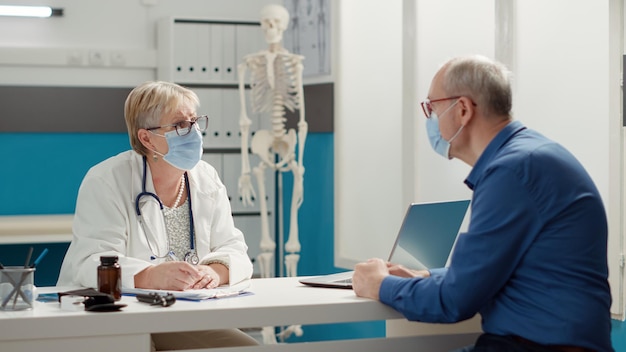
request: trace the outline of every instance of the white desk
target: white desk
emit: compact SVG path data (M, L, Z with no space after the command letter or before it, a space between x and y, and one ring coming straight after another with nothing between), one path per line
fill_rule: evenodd
M104 313L88 312L68 312L60 310L58 303L45 303L37 302L33 310L12 312L0 311L0 350L4 352L39 351L87 351L91 352L130 351L149 351L149 333L250 327L283 326L294 324L314 324L403 319L399 313L377 301L359 298L350 290L315 288L300 285L297 278L253 279L250 289L253 294L236 297L196 302L178 300L172 307L158 307L138 302L134 297L124 296L121 302L129 305L121 311ZM356 351L443 351L470 343L475 340L475 334L463 334L448 338L440 336L404 336L395 338L365 339L270 345L236 348L217 348L209 351Z

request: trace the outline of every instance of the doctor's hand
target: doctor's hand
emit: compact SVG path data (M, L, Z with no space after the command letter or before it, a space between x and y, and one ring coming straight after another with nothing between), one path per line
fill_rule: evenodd
M164 262L154 266L150 266L142 271L135 275L134 279L136 288L171 290L181 291L192 287L203 278L204 274L195 266L183 261L171 261Z
M208 265L197 265L196 268L202 273L202 277L194 284L192 288L195 289L209 288L209 289L217 287L223 284L228 284L229 280L229 269L225 265L217 263L212 263Z
M357 264L355 267L355 271L353 276L352 283L353 289L356 295L360 297L370 298L378 300L379 298L379 289L384 278L390 274L386 262L378 258L370 259L366 262Z

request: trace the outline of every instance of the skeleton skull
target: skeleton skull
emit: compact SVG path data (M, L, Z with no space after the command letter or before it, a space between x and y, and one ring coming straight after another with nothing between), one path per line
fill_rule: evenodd
M286 30L289 22L289 14L283 6L271 4L264 7L261 11L261 27L265 35L265 39L268 44L278 43L282 41L283 32Z

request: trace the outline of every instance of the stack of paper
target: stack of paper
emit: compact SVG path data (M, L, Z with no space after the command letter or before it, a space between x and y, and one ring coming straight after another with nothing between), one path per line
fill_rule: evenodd
M226 285L211 289L191 289L183 291L160 290L154 289L124 288L123 291L124 294L143 294L156 293L163 295L170 293L179 299L196 300L203 300L216 298L220 298L238 295L242 293L250 287L250 280L246 280L234 285Z

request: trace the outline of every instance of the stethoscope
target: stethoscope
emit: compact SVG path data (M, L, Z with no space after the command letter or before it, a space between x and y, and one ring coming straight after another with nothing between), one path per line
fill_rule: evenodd
M162 214L164 217L164 208L160 199L156 194L146 191L146 179L147 175L146 171L147 165L147 159L144 155L143 160L142 192L137 195L135 202L136 213L145 236L149 248L152 253L151 260L160 259L169 257L175 260L178 260L170 247L169 238L166 233L167 245L167 255L160 255L159 253L155 252L150 243L139 204L142 197L147 196L154 198L159 205ZM194 223L190 191L189 182L187 172L185 172L184 175L185 185L187 192L187 196L189 203L190 233L190 251L185 254L184 260L187 262L195 265L199 263L199 259L196 248Z

